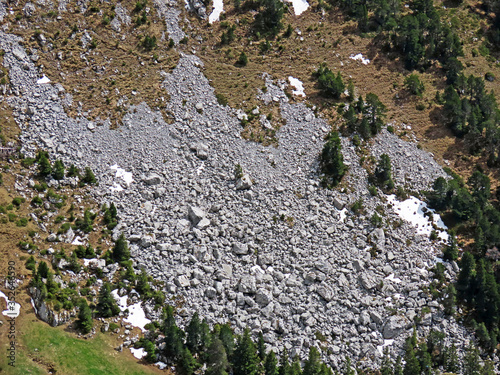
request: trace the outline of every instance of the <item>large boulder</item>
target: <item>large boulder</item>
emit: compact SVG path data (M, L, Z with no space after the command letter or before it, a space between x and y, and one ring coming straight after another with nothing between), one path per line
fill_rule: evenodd
M245 190L251 188L251 187L253 184L251 179L249 175L248 174L244 174L241 178L239 178L236 184L236 189L239 190Z
M193 206L189 206L188 211L188 216L193 225L196 226L201 220L205 218L206 214L205 211L198 207Z
M388 318L384 325L382 332L384 339L392 339L396 337L411 326L411 322L404 316L399 315L395 315Z
M160 184L163 180L163 178L157 174L156 173L152 173L143 179L144 183L147 185L156 185Z

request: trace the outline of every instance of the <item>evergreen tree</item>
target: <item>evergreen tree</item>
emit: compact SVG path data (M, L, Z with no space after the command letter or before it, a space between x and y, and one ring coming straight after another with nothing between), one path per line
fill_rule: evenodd
M403 371L402 362L401 356L398 356L395 363L394 368L394 375L404 375Z
M463 298L470 298L472 291L472 285L475 275L475 260L473 255L468 252L465 252L461 260L461 264L460 271L457 277L457 290Z
M449 315L453 315L455 312L455 307L457 303L456 296L456 290L453 284L449 284L449 285L446 290L446 294L444 299L443 302L445 313Z
M232 330L228 323L223 325L221 325L220 330L219 337L221 341L224 346L228 358L231 358L232 355L234 350L234 338Z
M281 21L284 13L284 8L283 3L279 0L262 0L262 9L257 15L255 19L255 25L257 29L272 35L276 35L282 27Z
M311 346L309 350L309 352L308 359L305 361L303 371L303 375L320 375L321 369L321 365L320 356L319 352L317 348L313 346Z
M227 375L227 371L229 364L224 346L222 342L218 337L214 336L214 337L207 351L207 366L206 375Z
M390 157L385 153L380 156L379 161L375 170L375 174L376 183L380 186L389 190L392 190L394 187L394 183L392 179L392 169Z
M63 162L59 159L57 159L54 164L52 172L52 176L57 180L62 180L64 177L65 172L65 168Z
M174 360L180 358L183 354L187 356L187 353L183 353L183 336L184 332L179 328L177 326L175 320L173 311L173 307L168 305L165 310L165 314L163 320L162 331L165 336L165 342L164 355L168 358Z
M265 359L264 368L264 374L267 375L278 375L278 369L277 364L278 362L275 353L271 350L267 355Z
M113 258L116 262L120 262L127 261L130 259L130 253L128 247L127 241L125 238L124 234L122 233L119 237L115 243L112 254L113 254Z
M290 371L289 374L292 375L303 375L303 372L301 366L300 359L297 354L294 358L292 363L290 367Z
M46 153L42 152L38 154L38 170L40 175L44 177L45 177L49 176L52 172L52 168L49 160Z
M250 332L247 328L239 339L236 347L234 352L233 367L233 375L257 375L258 371L258 358L255 346L250 336Z
M453 261L458 259L458 248L455 233L452 231L450 231L448 241L448 243L443 252L443 258L444 260Z
M382 362L380 370L381 375L393 375L394 371L393 368L393 364L389 355L389 351L386 347L384 351L384 356Z
M411 74L405 78L404 84L406 89L409 91L414 95L421 96L425 89L424 85L420 80L417 74Z
M147 362L152 363L156 362L157 359L156 350L155 344L149 340L145 340L144 345L144 350L145 350L147 354L145 358Z
M137 292L141 295L146 295L150 292L151 288L148 280L148 276L144 268L141 271L141 272L137 278L136 288Z
M405 365L403 370L403 374L406 375L420 375L421 373L421 369L419 361L417 358L413 349L410 349L406 351L405 358Z
M336 76L327 66L323 64L318 69L315 74L318 80L318 85L320 89L323 96L330 98L339 99L345 89L345 86L340 72L338 72Z
M95 176L90 167L86 167L84 171L84 175L81 181L81 184L95 184L97 181Z
M201 326L201 322L197 311L193 315L191 320L186 328L186 345L192 353L198 353L201 345L201 333L202 335Z
M188 348L183 348L180 357L178 361L178 370L180 375L193 375L197 367L197 363Z
M290 373L290 364L289 362L287 349L285 348L282 353L279 362L278 375L289 375Z
M38 268L37 273L40 278L46 278L48 277L49 269L45 261L41 261L38 266Z
M92 329L93 325L92 312L88 305L86 299L82 298L79 304L79 309L78 318L76 322L79 329L85 334L89 333Z
M324 173L324 183L328 186L336 186L340 181L346 172L347 168L344 164L341 148L341 143L338 132L331 132L328 137L328 139L323 148L320 158L320 164L322 173Z
M429 352L428 353L428 348L426 343L422 343L419 348L418 353L418 358L420 366L421 372L424 375L430 375L433 373L432 358Z
M108 318L116 315L120 312L120 308L119 308L115 299L112 295L110 285L109 283L105 282L100 289L98 298L97 311L101 317Z
M79 169L73 164L71 164L67 171L66 177L78 177L79 175Z

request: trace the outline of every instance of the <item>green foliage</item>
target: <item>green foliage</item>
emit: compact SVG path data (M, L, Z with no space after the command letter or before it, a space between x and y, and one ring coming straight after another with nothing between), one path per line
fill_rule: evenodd
M48 158L48 154L46 152L40 151L37 156L38 170L39 174L43 177L45 177L49 176L52 172L52 168L50 162Z
M228 102L227 98L222 94L220 93L216 93L216 96L215 94L218 103L223 106L227 106Z
M109 283L105 282L100 289L98 299L98 303L96 307L98 313L102 318L107 318L118 315L120 310L115 299L111 294L111 288Z
M71 164L67 171L66 177L78 177L79 175L79 169L73 164Z
M379 161L375 170L373 182L385 190L390 191L394 188L394 183L392 179L392 169L390 157L386 154L381 154Z
M143 48L148 51L150 51L156 48L157 46L157 41L156 36L152 36L146 35L143 40L142 43Z
M315 75L317 78L319 87L323 96L329 98L339 99L345 89L345 86L340 72L338 72L336 76L326 65L327 64L322 64L315 73Z
M36 267L36 262L33 256L31 255L25 263L26 270L27 269L33 271L35 271Z
M173 313L173 306L167 306L165 310L165 315L163 320L163 324L161 328L162 331L165 336L165 342L164 355L168 358L176 359L180 358L183 353L183 341L184 333L181 329L177 327Z
M341 147L341 141L337 132L331 132L328 136L320 157L320 165L321 171L324 175L322 181L325 186L332 187L338 185L348 168L344 165Z
M264 375L278 375L278 368L277 366L278 362L275 353L271 350L267 355L265 358L264 367Z
M246 329L243 334L240 338L234 352L233 369L233 375L258 375L258 357L255 346L250 336L250 333L248 329Z
M65 172L65 168L63 162L59 159L57 159L54 163L52 174L53 178L57 180L62 180L64 177Z
M86 167L84 171L84 175L82 179L81 178L81 183L82 187L84 184L95 184L97 181L94 174L90 168L91 167Z
M121 262L126 261L130 259L130 253L128 247L127 241L125 238L124 234L122 233L119 237L115 243L112 254L113 255L113 259L117 262Z
M38 266L37 275L42 278L46 278L48 277L49 269L45 261L41 261Z
M413 95L421 96L425 89L424 85L420 80L417 74L411 74L405 78L404 84L406 89L410 91Z
M92 330L93 326L92 312L85 299L83 297L79 303L79 307L78 318L76 322L78 328L85 334L89 333Z
M248 62L248 58L244 51L242 51L238 59L237 64L241 66L246 66Z
M281 22L284 12L284 8L283 3L279 0L261 0L260 5L261 3L262 8L255 18L255 23L254 25L255 29L263 33L267 33L273 36L277 35L283 26Z

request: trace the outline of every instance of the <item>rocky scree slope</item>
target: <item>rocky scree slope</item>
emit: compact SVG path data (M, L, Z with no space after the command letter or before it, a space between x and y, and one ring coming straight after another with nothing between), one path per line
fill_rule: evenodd
M173 124L166 123L161 114L145 105L130 107L120 129L110 130L108 121L91 122L83 118L69 118L65 112L65 104L72 99L58 83L35 84L40 75L32 63L37 57L21 48L18 38L0 31L0 48L5 51L4 64L9 70L12 93L7 98L23 131L21 138L25 155L33 155L38 147L48 149L53 157L81 167L91 166L100 180L94 194L97 201L117 204L121 221L114 231L115 239L122 231L128 236L136 268L145 267L154 278L165 281L167 294L181 297L186 301L180 313L181 324L197 311L211 323L230 321L238 332L248 325L255 333L263 330L265 339L276 351L286 347L293 354L304 356L311 345L327 346L326 360L335 367L347 355L357 360L363 358L369 367L380 359L380 347L388 339L396 339L393 348L397 352L410 332L415 315L423 315L418 330L423 334L431 329L441 330L461 347L468 338L467 332L444 314L441 306L422 290L432 278L427 269L434 264L440 246L421 236L407 223L374 228L368 219L378 205L385 206L385 223L399 220L381 198L371 196L367 189L367 175L349 141L343 138L344 156L350 168L346 177L347 193L322 189L318 184L317 160L330 126L305 105L291 103L284 93L285 83L266 78L267 92L261 94L261 100L278 102L286 123L277 134L278 148L267 148L240 138L241 127L235 110L218 104L213 89L203 74L201 61L193 55L183 55L172 74L163 73L165 86L171 96L167 109L176 116ZM387 152L394 161L396 182L401 184L410 175L413 190L428 188L430 182L444 173L428 154L384 131L374 140L373 153ZM344 208L360 198L365 199L366 215L357 216ZM132 174L133 182L128 183L116 176L113 164ZM235 181L233 171L237 163L247 175L242 181ZM456 265L447 264L447 276L452 280L457 270ZM379 253L373 258L369 251L374 245ZM327 343L318 341L316 331L324 336Z

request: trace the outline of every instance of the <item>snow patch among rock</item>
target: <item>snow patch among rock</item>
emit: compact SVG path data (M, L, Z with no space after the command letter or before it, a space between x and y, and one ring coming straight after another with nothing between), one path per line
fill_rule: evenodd
M291 92L295 95L305 97L304 89L302 81L301 81L298 79L291 76L288 77L291 86L295 88L296 89Z
M140 328L142 331L146 331L145 325L151 322L151 320L147 319L144 311L141 305L141 301L132 305L128 306L127 303L128 298L127 295L120 297L117 290L113 290L112 293L113 297L117 300L118 305L121 311L129 310L129 315L122 321L129 323L133 326Z
M388 202L393 205L394 211L403 219L409 222L417 229L417 233L422 235L429 236L434 229L432 224L434 223L438 229L438 237L444 241L448 241L447 227L442 220L439 214L435 214L435 210L428 208L426 203L413 196L403 201L398 201L395 194L387 196ZM426 215L427 211L430 213Z
M213 5L213 10L211 14L209 16L209 23L211 24L216 21L219 21L220 16L223 11L223 0L214 0Z
M135 358L140 359L147 355L147 354L143 348L136 349L134 348L130 348L131 353L133 354Z
M127 185L127 186L134 182L132 173L126 171L122 168L121 168L116 164L115 164L110 167L111 169L116 171L116 173L115 177L117 178L121 178ZM123 191L124 189L119 182L114 182L112 187L110 189L111 191L116 192Z
M309 8L309 3L305 0L286 0L287 2L291 2L293 6L295 15L300 15L304 12Z
M353 60L357 60L366 65L370 63L370 60L366 58L365 59L361 53L357 53L359 54L349 56L351 57L349 58Z
M51 82L49 78L44 75L43 76L43 77L37 80L37 84L46 84L50 82Z

